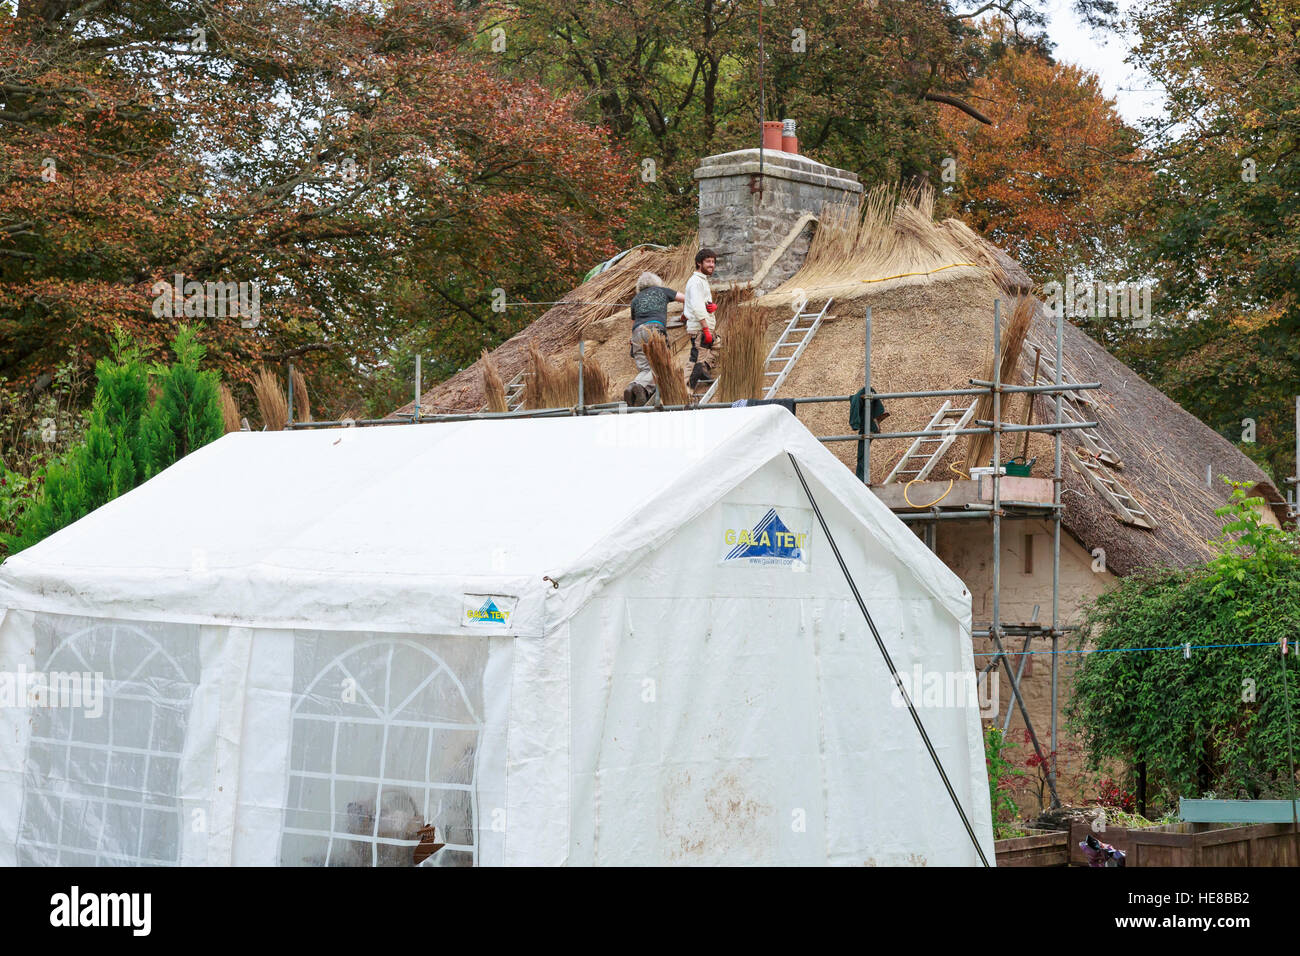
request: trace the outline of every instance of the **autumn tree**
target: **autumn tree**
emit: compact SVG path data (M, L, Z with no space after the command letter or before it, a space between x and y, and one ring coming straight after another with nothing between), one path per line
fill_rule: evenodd
M1144 251L1159 281L1154 329L1126 343L1127 356L1177 400L1269 467L1279 481L1294 471L1294 396L1300 392L1300 373L1295 360L1300 347L1300 106L1300 12L1293 3L1223 0L1153 0L1135 18L1139 41L1134 57L1167 91L1168 113L1148 129L1155 173L1150 201L1154 224L1144 235Z
M624 241L674 240L693 222L693 171L699 157L756 145L759 120L792 117L800 123L800 147L819 159L882 180L936 178L948 152L939 120L941 110L955 109L982 118L982 108L967 95L987 60L987 45L972 25L972 17L999 10L1023 42L1043 44L1044 3L1007 0L964 6L936 0L631 0L617 3L576 4L562 0L495 0L470 4L478 12L479 42L520 75L583 94L587 116L602 121L639 160L654 162L654 179L638 186L646 200L629 221ZM1074 5L1089 22L1104 22L1116 14L1112 0L1079 0ZM759 55L760 16L764 55Z
M400 0L383 4L320 4L306 0L168 0L104 4L49 0L10 0L0 11L0 376L17 385L32 384L76 347L89 356L107 354L113 327L121 326L149 354L160 352L181 321L212 318L211 283L257 284L261 310L254 322L215 319L204 324L203 339L213 365L240 380L265 358L323 345L303 360L319 404L335 414L371 389L395 352L418 346L452 369L530 320L525 310L493 311L495 288L512 300L553 298L608 252L627 205L635 166L609 148L605 130L575 118L576 104L524 78L503 76L496 63L470 49L469 24L451 0ZM177 316L166 283L178 274L201 287Z
M1081 280L1095 276L1113 282L1136 280L1132 242L1135 221L1145 206L1152 176L1141 160L1138 132L1125 123L1101 89L1098 76L1078 67L1057 63L1037 45L1019 42L1003 19L988 22L982 30L989 43L990 61L983 75L975 80L969 95L994 122L985 125L954 109L944 109L941 124L953 143L954 156L939 183L963 220L1021 262L1036 281L1063 281L1068 273Z

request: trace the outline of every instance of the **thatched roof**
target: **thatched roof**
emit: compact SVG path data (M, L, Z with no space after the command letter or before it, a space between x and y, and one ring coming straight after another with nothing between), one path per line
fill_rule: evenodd
M1101 382L1090 418L1099 422L1099 432L1125 464L1116 474L1157 520L1154 533L1116 521L1113 510L1076 468L1065 466L1064 526L1089 549L1105 547L1108 569L1120 574L1152 565L1181 566L1202 563L1212 554L1207 542L1219 535L1223 521L1212 513L1227 501L1230 490L1223 478L1251 482L1272 506L1280 522L1285 520L1285 500L1262 470L1231 443L1136 374L1079 329L1066 322L1063 333L1064 365L1077 381ZM1056 320L1041 303L1032 332L1045 347L1054 347ZM1045 397L1036 401L1036 420L1051 420L1055 412ZM1066 449L1080 447L1083 440L1067 431ZM1032 356L1023 355L1021 369L1027 380L1032 366Z
M834 297L828 318L783 386L779 397L852 394L864 384L864 314L872 312L872 386L881 393L969 387L967 380L987 375L993 350L992 315L994 299L1001 299L1004 318L1012 314L1012 299L1031 285L1019 264L952 219L938 224L918 213L916 197L907 197L893 217L879 212L856 228L826 215L803 268L778 289L756 301L769 316L768 339L774 342L788 322L797 289L808 295L811 309ZM1107 569L1120 575L1148 566L1187 566L1203 562L1211 554L1206 542L1218 534L1221 522L1212 512L1229 498L1222 476L1256 483L1259 494L1280 505L1284 499L1257 465L1067 322L1064 331L1064 367L1078 381L1100 381L1092 414L1105 441L1120 455L1125 467L1113 473L1156 520L1153 531L1128 525L1067 457L1083 442L1078 433L1064 433L1064 526L1088 551L1105 548ZM524 368L527 341L534 338L547 354L576 349L579 338L613 380L616 394L636 374L629 355L627 310L559 306L493 352L506 381ZM689 274L693 244L649 260L626 261L574 291L570 300L628 301L642 268L654 268L673 284ZM478 411L485 402L478 363L426 392L421 405L426 413ZM942 399L891 401L885 431L923 430ZM849 433L847 404L800 405L797 416L818 436ZM888 439L872 442L872 481L881 482L912 440ZM1038 433L1028 443L1036 477L1052 476L1052 440ZM1040 302L1030 336L1054 350L1054 320ZM966 442L957 442L930 477L954 478L950 464L965 471ZM1009 422L1024 421L1026 400L1018 396L1007 399L1002 417ZM828 445L852 469L857 452L853 442ZM1002 459L1021 454L1023 435L1003 437ZM1036 400L1032 421L1051 421L1050 399ZM1031 378L1035 355L1026 349L1018 366L1025 384ZM670 331L670 342L680 357L686 347L684 332ZM1214 480L1206 485L1207 464Z

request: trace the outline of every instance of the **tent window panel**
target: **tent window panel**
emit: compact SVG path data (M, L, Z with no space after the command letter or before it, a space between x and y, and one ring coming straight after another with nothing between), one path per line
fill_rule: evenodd
M294 710L281 853L283 865L411 866L421 826L433 825L447 848L433 858L433 865L472 865L476 859L476 759L482 731L482 683L488 644L480 638L396 638L386 635L315 633L296 635L294 658Z
M35 668L53 686L70 687L73 674L80 678L83 698L72 706L44 706L33 709L18 841L18 860L25 865L173 865L181 862L179 766L192 697L199 676L198 629L193 625L129 624L46 614L37 619Z

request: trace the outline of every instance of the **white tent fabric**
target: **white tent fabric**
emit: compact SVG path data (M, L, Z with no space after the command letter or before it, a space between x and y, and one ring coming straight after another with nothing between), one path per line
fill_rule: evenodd
M972 676L970 597L960 581L784 409L761 408L228 435L0 567L0 670L44 685L46 696L0 708L0 863L382 864L410 858L419 823L432 822L447 845L434 864L727 863L973 863L979 860L870 635L786 454L797 459L899 671ZM988 859L994 858L979 712L965 698L920 714ZM71 675L84 675L86 698L68 707Z

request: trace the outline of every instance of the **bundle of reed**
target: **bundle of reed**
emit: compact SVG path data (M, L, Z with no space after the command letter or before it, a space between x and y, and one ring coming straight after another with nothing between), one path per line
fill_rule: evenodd
M1001 382L1014 384L1014 376L1026 336L1036 308L1036 300L1031 296L1024 296L1016 300L1011 318L1003 331L1001 345L997 356L988 363L984 380L994 380L996 371L1000 367L998 378ZM968 437L966 460L968 467L985 467L990 464L994 443L992 434L976 434ZM978 399L972 423L976 420L993 420L993 395L984 395ZM1010 419L1010 407L1004 396L1002 408L1002 418L1005 425Z
M612 383L608 374L596 359L588 354L583 364L583 393L582 400L585 405L603 404L612 400Z
M578 364L575 357L553 362L545 356L535 342L530 342L528 350L528 369L525 378L524 405L530 409L566 408L578 405Z
M766 332L767 322L765 313L751 300L728 308L723 346L720 350L717 374L719 378L717 401L729 403L742 399L762 399L765 387L765 362L767 354ZM719 315L725 311L720 306Z
M893 284L944 278L946 270L984 266L985 260L973 258L965 237L934 222L934 190L923 184L901 189L885 185L874 187L863 199L860 210L850 203L827 203L821 210L817 230L801 269L773 293L782 296L796 289L818 288L838 284L851 284L838 297L858 295Z
M650 335L644 341L643 345L646 357L654 375L658 389L658 401L664 405L688 405L691 397L683 373L674 360L665 337L660 335Z
M716 327L720 333L724 332L732 314L740 307L754 298L754 292L752 287L748 285L727 289L714 294L714 301L717 306L715 317L717 321Z
M497 413L503 413L509 411L504 383L495 360L485 348L481 356L480 364L483 388L485 394L487 411Z
M241 430L241 418L237 404L230 389L222 382L218 387L219 401L222 413L225 433L235 432Z
M312 422L310 401L305 378L297 366L293 366L291 370L291 376L293 387L293 417L296 422Z
M255 373L252 384L264 428L270 431L282 430L287 422L288 412L287 398L274 373L264 368Z

